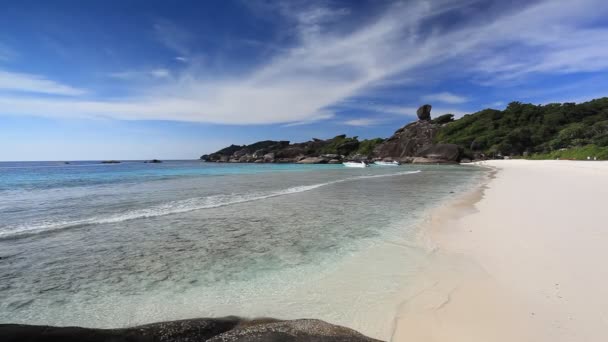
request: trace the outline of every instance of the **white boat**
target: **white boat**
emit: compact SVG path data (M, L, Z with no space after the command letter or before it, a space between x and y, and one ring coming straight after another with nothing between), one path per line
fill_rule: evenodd
M374 163L375 165L384 166L397 166L400 164L396 161L389 161L391 162L385 161L375 161Z
M368 166L366 163L362 162L343 162L343 164L346 168L347 167L364 168Z

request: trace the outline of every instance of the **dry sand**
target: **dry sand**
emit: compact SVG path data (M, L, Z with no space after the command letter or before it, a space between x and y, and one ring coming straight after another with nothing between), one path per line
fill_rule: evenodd
M433 217L427 236L434 249L428 265L416 282L416 292L401 304L395 323L393 341L427 341L474 342L513 341L558 342L608 341L608 162L540 161L511 160L483 162L497 171L483 189L439 210Z

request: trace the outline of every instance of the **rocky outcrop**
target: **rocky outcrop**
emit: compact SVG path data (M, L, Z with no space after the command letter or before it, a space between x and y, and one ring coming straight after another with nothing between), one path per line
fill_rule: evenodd
M383 159L386 158L390 158L401 159L405 157L411 157L416 156L417 152L423 148L432 145L436 133L438 128L437 126L428 121L418 121L409 124L396 131L392 136L387 139L381 144L374 149L374 157Z
M348 328L334 325L318 320L307 319L286 321L267 318L250 320L234 317L224 318L204 318L156 323L128 328L116 329L98 329L74 327L60 327L8 324L0 324L0 340L4 342L19 342L23 341L50 342L60 341L65 342L185 342L189 341L228 342L273 342L278 341L301 342L344 342L348 341L359 342L370 342L377 341Z
M449 161L447 162L455 161L459 161L461 154L460 148L454 144L436 144L427 146L419 150L416 154L419 157L423 157L429 159L434 159L440 161Z
M428 104L425 104L417 109L417 115L419 120L423 121L427 121L431 120L431 112L432 106Z
M420 120L409 124L399 129L389 138L375 148L373 155L375 159L391 159L400 161L404 163L455 163L459 161L461 156L461 152L458 146L453 144L435 144L435 137L442 125L431 120L430 111L432 106L428 105L423 105L418 109L417 113ZM449 121L448 116L442 116L442 122Z
M348 159L359 156L358 151L361 144L365 144L366 148L376 140L372 141L365 140L361 142L355 137L348 137L345 135L339 135L331 139L322 140L314 138L308 142L290 144L290 141L263 141L248 145L239 146L233 145L208 155L203 155L201 159L208 162L259 163L299 163L303 164L322 163L341 163L344 159ZM367 159L368 155L363 156Z
M261 163L337 164L346 160L370 162L375 160L398 161L405 163L413 162L446 163L457 163L461 157L461 150L454 144L436 144L435 139L440 128L454 120L453 114L446 114L431 120L431 105L426 104L417 109L418 120L398 129L388 140L374 139L360 141L355 137L340 135L333 138L324 140L314 138L310 141L292 144L288 141L277 141L267 140L244 146L232 145L209 155L203 155L200 159L208 162Z
M328 163L328 160L322 157L307 157L296 162L299 164L321 164Z

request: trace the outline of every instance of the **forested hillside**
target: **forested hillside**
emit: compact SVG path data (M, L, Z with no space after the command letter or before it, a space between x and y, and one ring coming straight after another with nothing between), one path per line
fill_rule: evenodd
M519 156L524 155L532 155L552 157L559 157L561 153L573 159L577 159L574 152L578 150L596 154L602 155L604 159L608 158L608 96L595 100L578 104L570 103L541 105L525 104L518 102L511 102L505 110L487 109L468 115L442 126L435 138L436 142L457 144L472 154L484 153L488 156L507 155ZM565 153L565 149L570 150L570 154Z

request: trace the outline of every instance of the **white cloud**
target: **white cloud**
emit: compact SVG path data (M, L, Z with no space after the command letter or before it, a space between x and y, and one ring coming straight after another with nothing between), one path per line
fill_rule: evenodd
M188 62L188 58L181 56L176 56L174 59L177 61L183 62L184 63Z
M170 71L166 69L155 69L150 71L150 75L157 78L166 78L171 76Z
M47 79L41 76L22 73L18 73L0 70L0 90L31 93L37 93L57 95L75 96L87 93L86 90L76 88ZM5 110L9 110L12 108L5 108Z
M608 27L587 24L608 14L608 2L601 0L583 0L575 2L541 1L527 7L515 7L503 13L487 13L445 30L430 19L449 11L468 8L471 1L444 0L431 2L397 3L377 18L348 32L331 20L346 17L348 12L338 9L317 8L294 16L297 44L280 52L247 73L229 76L213 74L192 66L163 80L162 84L151 81L148 86L136 84L137 94L120 101L1 97L0 113L88 117L97 116L133 120L171 120L237 124L305 123L329 118L323 114L332 105L359 94L396 75L404 77L447 62L458 72L482 75L482 81L490 82L506 78L522 77L531 73L558 73L578 71L595 71L608 69ZM190 59L192 36L169 23L161 22L155 26L158 39L167 47ZM80 90L35 77L54 93L82 94ZM415 107L398 107L388 112L415 116ZM439 114L450 112L459 115L462 111L436 107L433 112ZM456 97L444 97L444 102L455 104Z
M520 79L530 74L541 73L564 73L597 71L608 69L608 27L592 24L608 15L608 2L600 0L584 0L569 2L544 0L536 3L518 12L504 17L480 31L475 39L488 40L494 39L493 44L488 43L485 50L479 51L475 70L484 73L487 78L482 84L494 85L502 82Z
M357 118L359 119L354 119L345 121L345 124L351 126L365 127L372 126L379 124L381 122L379 119L371 118Z
M171 77L171 72L167 69L161 68L149 70L141 71L126 71L110 73L108 76L112 78L129 81L138 80L143 80L151 78L155 78L160 79L167 78Z
M317 122L317 121L326 120L334 117L336 115L332 112L327 110L323 110L319 112L318 112L313 115L312 115L307 119L299 121L293 122L283 125L285 127L297 126L311 124Z
M468 97L461 96L448 92L440 92L442 93L430 94L422 97L424 101L429 101L433 102L433 101L450 104L459 104L464 103L469 101Z

